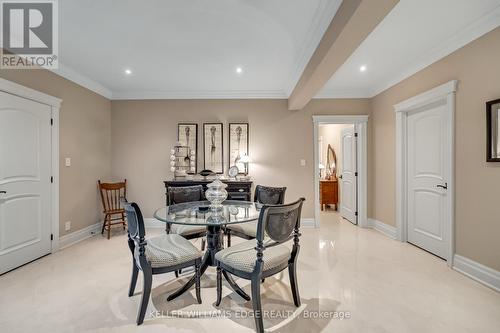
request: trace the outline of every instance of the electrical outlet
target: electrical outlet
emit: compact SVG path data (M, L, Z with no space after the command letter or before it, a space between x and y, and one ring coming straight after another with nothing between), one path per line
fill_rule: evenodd
M65 231L69 231L71 228L71 221L67 221L66 223L65 221Z
M65 165L66 167L70 167L71 165L71 158L67 157L66 159L65 157Z
M305 159L301 159L300 161L300 165L302 166L306 166L306 160Z

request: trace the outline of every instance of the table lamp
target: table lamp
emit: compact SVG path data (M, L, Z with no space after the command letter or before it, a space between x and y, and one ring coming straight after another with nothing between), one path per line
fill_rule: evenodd
M251 161L251 158L246 154L244 154L241 158L239 162L243 163L245 168L244 173L246 177L248 174L248 165Z

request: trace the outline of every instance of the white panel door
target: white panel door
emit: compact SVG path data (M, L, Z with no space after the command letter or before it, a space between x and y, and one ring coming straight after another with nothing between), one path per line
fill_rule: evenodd
M342 129L341 132L342 158L342 173L340 181L341 187L341 195L340 206L341 216L353 223L357 224L356 212L357 210L357 188L356 173L357 169L356 156L356 140L354 126Z
M47 254L51 252L51 186L50 182L51 172L51 110L49 106L2 92L0 92L0 274Z
M448 242L445 231L446 214L447 186L446 163L447 155L446 151L447 143L447 122L446 107L444 103L430 105L423 111L409 114L407 120L407 134L408 154L407 158L408 210L408 221L407 238L409 242L445 259L446 257Z

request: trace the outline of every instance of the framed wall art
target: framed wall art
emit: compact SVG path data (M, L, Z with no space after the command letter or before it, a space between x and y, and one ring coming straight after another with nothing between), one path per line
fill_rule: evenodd
M487 113L486 117L487 121L487 162L500 162L500 99L486 102L486 109Z
M191 165L191 168L187 168L189 174L193 174L197 173L197 164L198 129L198 125L193 123L179 123L178 126L177 141L183 146L189 147L189 150L186 150L186 157L181 161L186 167Z
M223 154L223 123L203 123L204 159L204 170L210 170L216 173L220 174L224 173Z
M229 126L229 167L237 166L240 174L243 174L246 166L242 163L240 161L243 156L249 154L249 123L230 123Z

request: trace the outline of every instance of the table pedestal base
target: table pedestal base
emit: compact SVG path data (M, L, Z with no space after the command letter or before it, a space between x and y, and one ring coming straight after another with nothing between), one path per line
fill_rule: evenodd
M221 226L207 226L207 249L204 255L200 268L200 277L204 274L206 270L209 266L216 266L215 258L215 254L223 248L223 234ZM251 299L249 295L244 292L236 283L229 273L223 271L223 275L233 290L239 295L243 298L248 301ZM192 287L195 283L195 274L183 287L182 287L167 297L167 301L171 301L181 295Z

